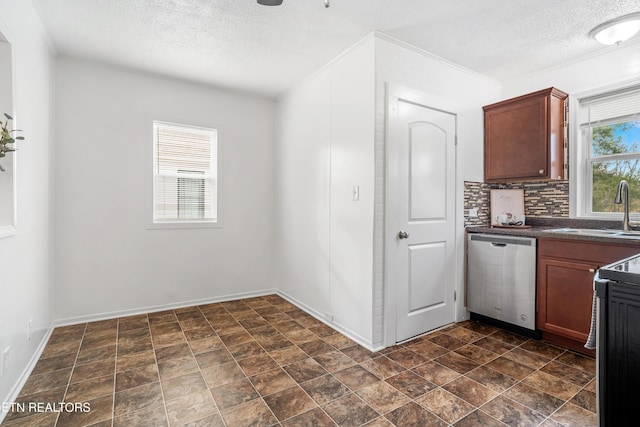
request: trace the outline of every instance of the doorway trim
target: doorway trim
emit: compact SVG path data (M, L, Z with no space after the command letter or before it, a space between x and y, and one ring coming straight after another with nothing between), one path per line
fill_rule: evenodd
M383 239L384 243L383 306L383 347L397 345L397 293L390 288L389 265L391 258L389 252L391 246L387 244L392 232L389 222L391 206L389 202L389 189L397 182L394 172L397 176L397 159L390 157L389 152L390 142L393 137L393 115L398 113L394 109L393 100L400 100L432 109L456 115L456 134L458 134L459 124L459 114L447 106L440 103L441 96L431 96L426 92L393 83L387 82L385 97L385 158L384 165L385 169L384 178L385 182L384 205L384 225ZM464 246L460 244L461 239L464 240L464 230L459 231L459 224L463 224L464 219L460 217L460 212L462 192L460 188L461 180L459 168L459 146L456 140L454 163L454 186L455 190L454 199L454 255L453 288L457 295L454 305L454 323L462 320L468 316L464 307L464 280L462 280L464 267L461 263L464 258L464 252L460 253Z

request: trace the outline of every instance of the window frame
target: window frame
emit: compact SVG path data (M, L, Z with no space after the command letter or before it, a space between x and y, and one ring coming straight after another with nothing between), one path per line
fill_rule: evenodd
M222 199L221 195L222 183L222 164L221 160L222 142L222 132L220 127L207 123L195 123L191 120L182 120L157 118L156 114L152 117L148 115L146 120L147 124L147 136L145 145L146 161L147 166L146 171L147 192L146 229L198 229L223 228L222 215ZM216 166L216 176L214 177L216 206L216 219L179 220L179 219L159 221L155 219L155 208L154 204L155 194L155 180L156 176L155 169L156 152L155 127L156 123L179 127L216 131L216 157L212 160ZM191 176L185 174L184 179Z
M599 219L604 220L622 220L623 212L592 212L593 194L593 164L597 162L621 160L631 158L640 159L640 152L592 157L592 138L591 127L581 125L580 121L581 101L588 98L603 96L628 89L636 88L640 83L640 79L629 81L577 94L570 98L570 114L573 125L570 126L570 141L573 140L577 143L570 145L570 217ZM600 121L598 125L602 125L618 123L626 117L620 117L613 119ZM630 212L630 216L635 220L640 220L640 213Z

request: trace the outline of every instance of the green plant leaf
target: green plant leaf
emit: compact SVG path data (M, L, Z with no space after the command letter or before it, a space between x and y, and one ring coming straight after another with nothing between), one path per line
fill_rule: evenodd
M13 117L6 113L4 113L5 117L10 120L13 120Z
M17 140L22 140L26 139L22 136L18 136L14 138Z

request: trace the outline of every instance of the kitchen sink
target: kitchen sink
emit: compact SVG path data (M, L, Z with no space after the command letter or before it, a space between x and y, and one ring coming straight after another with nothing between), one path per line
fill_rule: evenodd
M608 229L595 229L573 228L561 228L555 229L548 230L548 232L564 234L598 237L629 238L636 239L640 239L640 231L628 231Z

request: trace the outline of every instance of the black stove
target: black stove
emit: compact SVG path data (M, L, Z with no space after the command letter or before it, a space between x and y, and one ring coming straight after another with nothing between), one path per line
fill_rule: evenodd
M637 391L640 387L640 324L640 254L610 264L599 269L595 285L597 300L598 321L597 332L597 357L598 381L597 388L599 427L614 427L628 425L628 421L637 415Z

